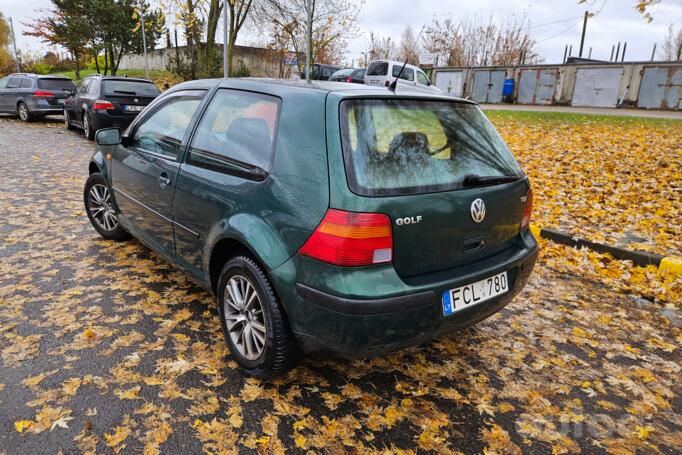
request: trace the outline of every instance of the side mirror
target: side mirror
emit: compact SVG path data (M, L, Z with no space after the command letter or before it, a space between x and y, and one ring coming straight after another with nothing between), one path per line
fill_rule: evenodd
M121 143L121 131L117 128L107 128L98 130L95 136L95 140L97 145L104 146L112 146L117 145Z

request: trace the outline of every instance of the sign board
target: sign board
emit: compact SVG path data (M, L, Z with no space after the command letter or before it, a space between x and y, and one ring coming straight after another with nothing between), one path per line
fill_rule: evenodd
M435 61L435 55L431 53L421 53L419 56L419 64L422 65L434 65Z

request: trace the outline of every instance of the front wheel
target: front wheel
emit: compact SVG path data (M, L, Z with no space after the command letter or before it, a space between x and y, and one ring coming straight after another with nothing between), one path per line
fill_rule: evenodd
M223 333L235 360L246 373L252 376L264 379L282 374L295 365L299 355L297 347L287 323L285 315L274 293L271 283L259 265L248 257L240 256L232 259L222 268L217 290L217 297Z
M113 205L110 192L102 174L98 173L94 173L89 176L86 182L84 190L84 202L87 215L91 223L97 232L103 237L107 239L120 241L130 238L129 234L120 224Z
M69 111L65 108L64 111L64 115L63 113L65 125L68 130L73 130L74 128L71 122Z

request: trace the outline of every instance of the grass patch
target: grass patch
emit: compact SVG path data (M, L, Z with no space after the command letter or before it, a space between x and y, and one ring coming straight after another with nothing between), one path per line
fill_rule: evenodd
M486 116L493 121L509 121L538 122L563 123L596 124L600 124L604 123L624 126L633 125L649 124L658 125L673 125L677 126L682 125L682 120L663 118L638 117L619 115L611 115L555 112L531 111L499 110L484 110Z

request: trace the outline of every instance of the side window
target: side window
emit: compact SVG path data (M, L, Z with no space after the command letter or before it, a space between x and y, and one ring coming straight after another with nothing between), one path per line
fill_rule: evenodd
M202 91L180 92L172 95L136 126L132 139L128 142L127 147L145 152L150 152L163 155L170 158L175 159L179 153L185 133L194 114L204 94L203 90Z
M79 94L83 94L87 93L89 85L90 85L91 81L92 80L85 79L87 80L82 81L80 87L79 85L78 92Z
M200 122L192 142L187 160L188 163L217 171L242 175L258 180L264 178L271 168L281 100L273 96L227 89L222 89L215 95Z
M417 79L419 84L426 85L430 85L429 81L425 74L420 71L418 71L417 74Z
M10 77L9 81L8 82L7 88L18 88L21 86L21 82L22 78L20 77Z
M414 81L414 70L406 66L403 70L401 74L400 72L402 67L402 65L394 65L393 67L392 74L394 78L399 76L397 75L400 74L400 79L406 80L409 81Z
M33 84L33 80L29 78L23 78L21 84L21 88L31 88Z
M5 77L5 78L0 79L0 89L2 89L6 88L9 80L9 77Z
M97 80L93 80L90 84L86 92L90 95L97 96L99 91L99 81Z

